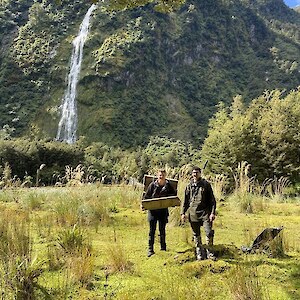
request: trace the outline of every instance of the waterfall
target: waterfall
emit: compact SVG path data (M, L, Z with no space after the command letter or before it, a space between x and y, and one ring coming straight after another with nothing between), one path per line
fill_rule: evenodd
M63 100L61 107L61 118L58 125L58 129L57 133L56 140L67 142L68 144L72 144L76 142L77 120L76 90L77 85L80 72L81 65L83 54L83 47L88 35L89 29L90 17L93 11L97 7L94 3L89 9L86 14L80 26L79 32L77 36L73 41L73 47L70 66L70 71L68 75L68 83Z

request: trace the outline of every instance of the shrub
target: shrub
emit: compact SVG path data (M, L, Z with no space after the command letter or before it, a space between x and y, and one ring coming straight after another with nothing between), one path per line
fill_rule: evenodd
M73 227L64 229L58 234L58 238L57 240L58 246L62 249L64 253L69 254L76 254L81 253L82 249L86 247L87 245L86 238L84 234L84 232L76 223Z

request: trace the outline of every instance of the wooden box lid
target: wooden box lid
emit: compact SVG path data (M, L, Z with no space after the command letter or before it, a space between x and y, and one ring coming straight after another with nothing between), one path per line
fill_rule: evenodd
M176 196L172 196L168 197L164 197L158 198L146 199L142 200L142 207L147 210L152 210L165 208L177 206L180 206L181 202L179 198Z

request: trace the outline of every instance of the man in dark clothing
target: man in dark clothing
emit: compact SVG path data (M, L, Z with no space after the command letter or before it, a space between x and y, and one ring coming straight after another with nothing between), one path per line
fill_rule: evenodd
M148 258L154 254L154 243L157 220L159 224L160 242L161 250L166 251L166 230L165 230L169 215L168 208L162 208L164 209L148 210L148 219L150 227L149 232L149 239ZM151 182L147 190L145 195L145 199L158 198L162 197L175 196L176 194L174 189L166 178L166 171L162 169L157 172L157 180Z
M197 260L201 260L205 259L206 254L202 246L200 228L203 224L206 235L206 240L208 247L207 256L213 259L215 258L211 250L213 243L214 231L212 228L212 224L215 218L216 204L215 198L211 187L210 183L201 177L201 169L198 167L194 167L192 173L192 180L188 185L185 190L185 197L183 205L181 211L181 218L183 222L188 217L193 232L196 249Z

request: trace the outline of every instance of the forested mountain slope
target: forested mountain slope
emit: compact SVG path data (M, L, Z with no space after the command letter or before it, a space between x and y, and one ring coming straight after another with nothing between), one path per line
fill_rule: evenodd
M220 0L187 1L179 11L169 14L158 13L150 6L117 12L109 11L103 3L94 11L89 38L85 45L83 62L78 89L78 134L86 137L88 141L100 141L110 145L128 147L146 144L150 135L163 135L193 142L197 144L202 142L206 134L208 120L216 110L215 106L220 100L229 103L236 94L240 94L248 101L258 96L266 89L294 89L300 84L300 14L284 5L283 0L242 0L238 1ZM3 0L0 5L1 48L0 53L0 126L10 131L12 135L30 135L55 139L60 113L60 106L65 89L72 47L72 41L90 4L84 1L65 1L55 5L53 1Z

